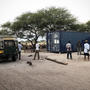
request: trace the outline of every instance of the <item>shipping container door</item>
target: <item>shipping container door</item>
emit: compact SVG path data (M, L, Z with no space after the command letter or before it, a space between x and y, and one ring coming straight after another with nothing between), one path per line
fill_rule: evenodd
M50 51L51 49L51 33L47 33L47 40L46 38L47 42L47 50Z
M60 51L59 44L60 43L59 39L60 35L59 34L61 33L57 32L53 32L52 34L51 43L51 51L55 52L59 52Z

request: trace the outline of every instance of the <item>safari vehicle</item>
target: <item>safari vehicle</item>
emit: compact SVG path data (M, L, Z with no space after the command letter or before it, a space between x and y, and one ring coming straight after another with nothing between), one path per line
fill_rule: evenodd
M18 42L16 37L14 36L0 36L0 59L6 58L5 59L5 60L9 60L11 57L12 61L16 61L18 57Z

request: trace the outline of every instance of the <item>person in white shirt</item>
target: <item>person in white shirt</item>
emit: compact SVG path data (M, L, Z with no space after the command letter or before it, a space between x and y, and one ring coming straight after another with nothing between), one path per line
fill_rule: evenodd
M69 40L67 44L66 43L67 55L67 59L69 59L69 55L71 60L72 58L72 49L71 42Z
M86 41L85 39L84 50L84 60L86 60L86 56L88 56L88 61L89 59L89 54L90 46L87 39Z
M36 48L34 58L35 61L36 55L38 55L38 61L40 59L39 52L40 45L37 43L36 44Z
M20 42L18 44L19 56L19 60L21 60L21 51L23 46L22 46Z

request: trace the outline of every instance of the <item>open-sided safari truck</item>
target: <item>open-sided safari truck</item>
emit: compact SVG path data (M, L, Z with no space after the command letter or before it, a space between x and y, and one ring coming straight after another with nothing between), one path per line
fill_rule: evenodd
M16 61L18 57L18 42L16 37L14 36L0 36L0 59L4 60L3 59L4 57L5 60L9 60L11 57L12 61Z

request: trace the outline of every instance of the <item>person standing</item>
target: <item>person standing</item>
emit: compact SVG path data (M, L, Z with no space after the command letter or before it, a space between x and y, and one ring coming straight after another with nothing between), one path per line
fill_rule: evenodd
M67 44L66 43L67 55L67 59L69 59L69 55L71 60L72 58L72 49L71 42L69 40Z
M38 55L38 61L40 58L39 54L39 50L40 46L39 43L36 43L36 48L34 57L34 61L36 59L36 55Z
M89 54L90 46L87 39L86 41L85 39L84 50L84 60L86 60L86 56L88 56L88 61L89 59Z
M21 60L21 52L23 45L22 47L21 42L18 43L18 44L19 56L19 60Z
M77 54L80 55L81 55L82 45L80 41L80 39L77 43L76 48L77 46Z

